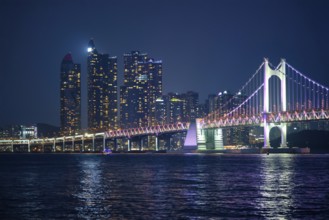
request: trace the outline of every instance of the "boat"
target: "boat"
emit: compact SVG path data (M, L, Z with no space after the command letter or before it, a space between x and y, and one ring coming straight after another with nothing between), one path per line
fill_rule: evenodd
M107 155L112 154L112 153L111 149L106 149L103 151L103 155Z

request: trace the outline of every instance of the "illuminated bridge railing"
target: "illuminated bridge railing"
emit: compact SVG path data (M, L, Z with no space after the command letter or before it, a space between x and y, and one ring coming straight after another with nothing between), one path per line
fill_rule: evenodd
M307 110L302 111L284 112L274 113L268 114L268 122L273 123L293 122L302 121L322 120L328 120L329 118L329 110L325 110L321 109L322 110L313 110L305 111Z
M175 124L169 124L161 125L146 127L134 128L118 130L110 131L105 132L106 138L114 138L127 137L129 138L134 136L149 135L155 135L174 132L185 131L189 129L189 127L190 123L179 123Z
M267 119L267 123L274 123L297 122L303 121L324 120L329 120L329 110L325 110L321 109L322 110L311 110L295 111L277 112L267 113L266 117ZM215 120L207 120L209 121L204 120L201 124L202 128L222 128L226 127L245 126L261 126L264 122L264 114L259 114L250 116L242 115L235 117L221 117Z
M215 120L202 121L201 126L203 129L210 128L221 128L226 127L245 126L259 125L258 126L262 123L263 123L263 115L262 114L256 115L250 116L242 115L235 117L222 117Z

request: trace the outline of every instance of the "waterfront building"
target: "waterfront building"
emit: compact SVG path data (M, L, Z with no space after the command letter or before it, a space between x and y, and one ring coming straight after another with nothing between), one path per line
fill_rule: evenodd
M23 139L30 139L37 138L38 136L38 130L37 126L33 125L31 126L21 125L20 128L21 126L20 133L20 138Z
M205 114L201 113L199 109L200 107L198 99L199 95L198 93L191 91L186 92L181 94L172 92L167 95L164 95L157 99L156 104L156 117L155 117L158 122L172 123L183 122L195 122L195 119Z
M187 93L182 94L182 99L186 102L184 102L186 107L184 109L184 120L187 122L195 122L196 118L198 118L199 97L199 94L196 92L192 91L188 91Z
M197 118L202 118L206 117L207 113L208 115L207 101L207 99L205 103L203 103L199 104L197 108Z
M169 123L185 122L185 117L184 113L186 113L185 108L185 101L180 94L176 93L170 93L168 94L169 100L169 115L168 113L169 120L168 118Z
M168 124L169 122L169 96L167 95L163 95L156 100L156 104L155 109L156 109L155 116L156 121L160 123L158 124Z
M208 97L207 102L206 100L207 106L207 114L211 113L218 109L219 108L218 105L218 95L214 94L209 94Z
M227 113L235 107L234 105L237 104L235 101L232 101L234 95L229 91L225 90L225 91L219 93L216 100L216 106L219 111L220 116L221 115L225 115L223 114Z
M118 112L117 81L117 57L111 57L107 54L102 54L98 52L96 48L93 40L90 40L88 47L88 58L87 62L88 68L88 129L92 131L103 131L109 129L113 130L118 128Z
M38 127L35 125L7 125L2 128L0 128L0 139L29 139L38 138Z
M157 98L161 97L162 95L163 86L162 81L162 61L150 58L145 62L139 62L139 67L138 69L143 77L147 78L147 87L144 94L144 101L147 100L147 108L148 126L153 126L158 124L156 120L155 121L156 103Z
M222 92L219 92L217 97L214 97L214 106L217 106L217 113L222 116L241 104L246 98L243 94L239 93L235 95L229 91L226 90ZM224 128L223 131L223 137L224 145L245 145L249 143L249 127L239 126L240 127Z
M74 64L73 62L72 55L68 52L63 59L61 65L61 70L60 93L60 113L61 133L64 135L73 135L81 129L81 68L80 64Z
M20 138L21 129L21 126L19 125L7 125L3 127L0 130L0 139L9 139L13 138L18 139Z
M157 125L156 116L156 100L162 96L162 62L148 57L147 53L141 53L138 51L131 51L133 52L124 54L124 85L120 87L120 124L121 128L130 128Z
M10 133L8 129L1 127L0 128L0 140L3 139L9 139L10 137Z

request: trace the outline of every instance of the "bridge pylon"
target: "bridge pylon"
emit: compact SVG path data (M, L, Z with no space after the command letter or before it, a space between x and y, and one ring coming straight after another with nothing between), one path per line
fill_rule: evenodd
M202 126L202 119L198 118L197 120L196 118L196 126L197 146L197 150L203 151L206 150L224 150L222 128L207 129L203 129Z
M270 100L269 101L270 96L269 91L269 81L272 76L276 76L280 79L281 89L281 107L280 111L286 111L287 101L286 78L286 64L285 59L281 59L280 63L276 69L272 69L269 65L269 61L265 57L264 62L264 87L263 108L264 130L264 148L269 148L270 146L270 131L273 127L277 127L280 129L281 135L281 147L287 147L287 124L285 123L276 124L267 122L267 116L270 112L269 104Z
M197 133L196 131L197 141L197 149L200 150L206 150L206 136L205 131L206 130L202 129L202 124L201 126L202 119L196 119L196 129Z

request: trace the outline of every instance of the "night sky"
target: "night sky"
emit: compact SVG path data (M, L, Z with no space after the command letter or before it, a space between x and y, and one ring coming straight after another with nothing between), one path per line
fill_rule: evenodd
M164 93L173 92L182 93L191 90L198 92L202 103L209 94L225 90L237 91L256 70L266 56L276 66L282 57L301 72L324 85L329 86L329 1L273 0L251 1L239 0L155 0L151 1L141 0L58 0L54 1L42 0L0 0L0 21L1 25L0 44L1 51L0 68L0 126L7 124L19 124L46 123L59 126L60 90L60 64L66 53L71 51L74 62L82 64L82 101L83 127L86 127L87 91L87 44L92 37L99 52L118 56L119 76L119 85L122 85L123 71L123 54L135 50L148 53L150 57L163 61L163 77Z

